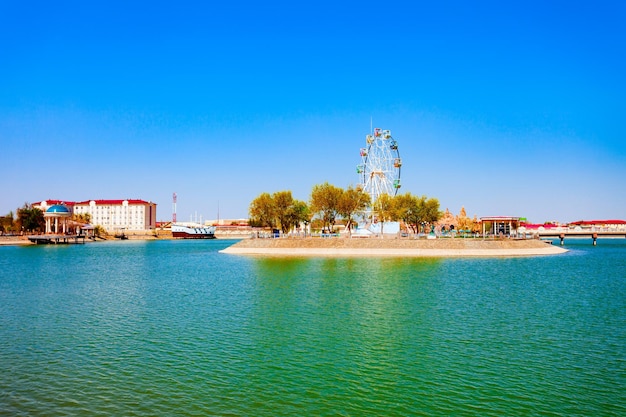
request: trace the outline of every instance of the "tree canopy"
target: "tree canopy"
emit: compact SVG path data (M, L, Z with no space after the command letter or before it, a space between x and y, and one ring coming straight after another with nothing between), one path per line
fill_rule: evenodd
M340 211L340 201L344 190L326 182L325 183L314 186L311 193L310 200L310 208L312 213L317 215L322 219L324 228L332 230Z
M14 230L14 225L15 221L13 212L12 211L7 214L7 215L0 217L0 232L4 233L9 232L13 232Z
M310 217L307 204L292 197L291 191L280 191L270 194L266 192L261 194L251 202L249 210L250 220L250 224L261 227L280 228L283 233L287 233L292 228L298 225L302 222L306 222L310 221Z
M76 222L79 223L83 224L87 224L91 222L91 214L89 213L84 213L76 214L78 213L73 213L71 219Z
M429 224L433 224L439 220L442 214L440 210L440 205L438 199L434 198L427 198L424 203L423 221Z
M42 209L37 208L33 207L31 204L25 203L23 207L17 210L18 223L21 228L26 231L43 231L45 228L45 222Z
M370 199L370 195L362 191L351 186L349 186L345 191L344 189L338 202L338 214L347 222L346 227L351 235L351 227L353 220L353 216L358 212L365 210L369 205L371 201Z
M408 192L403 194L399 194L394 197L394 212L397 220L401 220L415 233L420 232L420 225L431 224L436 222L441 216L439 209L439 201L435 198L428 198L424 195L417 197Z
M276 223L274 202L271 195L266 192L264 192L254 199L251 203L249 208L250 224L255 226L264 227L274 227Z
M297 227L301 223L308 224L311 220L311 216L309 207L307 203L303 201L298 200L294 200L292 204L289 209L288 219L291 225Z
M314 185L311 192L309 203L297 200L292 197L291 191L279 191L272 194L265 192L261 194L252 201L249 208L250 222L252 226L279 228L285 233L302 223L308 224L314 217L320 221L323 229L333 230L336 222L339 218L345 220L347 229L351 231L355 214L365 211L371 205L377 220L381 222L381 233L384 222L401 221L416 234L420 231L420 226L431 225L439 220L442 215L439 209L439 201L435 198L429 198L425 196L415 196L410 193L399 194L393 197L387 194L382 194L376 201L371 202L369 194L351 186L344 190L326 182L321 184Z
M392 221L397 219L396 212L395 201L393 197L386 193L384 193L379 195L379 196L374 203L373 208L377 220L381 222L381 238L384 233L383 226L384 228L384 222Z

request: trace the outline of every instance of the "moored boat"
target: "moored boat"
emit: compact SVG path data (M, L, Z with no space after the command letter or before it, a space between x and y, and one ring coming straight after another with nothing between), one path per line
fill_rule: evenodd
M171 228L172 232L172 236L175 238L192 239L215 239L215 226L191 226L180 224L172 224Z

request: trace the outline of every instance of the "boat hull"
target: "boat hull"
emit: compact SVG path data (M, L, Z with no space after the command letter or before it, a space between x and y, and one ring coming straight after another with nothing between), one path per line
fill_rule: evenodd
M193 239L214 239L216 238L214 234L192 234L181 232L173 232L172 234L174 238Z
M215 239L215 227L194 227L179 225L172 225L172 235L174 238L187 239Z

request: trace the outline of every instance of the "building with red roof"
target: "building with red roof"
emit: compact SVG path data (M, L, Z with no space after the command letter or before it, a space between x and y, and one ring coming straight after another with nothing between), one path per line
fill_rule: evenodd
M134 231L142 231L154 229L156 226L156 203L138 199L103 199L99 200L89 200L78 202L71 202L59 200L44 200L32 205L45 211L50 207L56 205L63 205L67 207L71 214L81 215L88 214L93 225L100 226L109 232L114 232L123 230Z
M613 219L611 220L581 220L573 222L568 223L568 227L574 229L583 229L581 230L590 229L596 230L617 231L626 230L626 220L619 220Z
M569 225L577 226L575 225L583 226L600 226L604 227L617 226L626 226L626 220L578 220L580 221L570 222Z

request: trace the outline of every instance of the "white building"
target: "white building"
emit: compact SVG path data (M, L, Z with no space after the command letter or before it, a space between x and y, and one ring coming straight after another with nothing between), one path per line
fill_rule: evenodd
M114 232L122 230L133 231L141 231L154 229L156 225L156 203L149 202L142 200L129 199L123 200L89 200L81 202L65 202L61 203L68 207L75 215L89 214L93 225L100 226L104 228L107 232ZM32 205L46 211L49 205L60 204L59 200L47 200Z
M92 224L101 226L106 230L110 232L121 230L138 231L154 229L156 225L156 203L147 202L143 200L91 200L87 201L74 203L74 213L78 215L81 214L89 214L91 219Z

